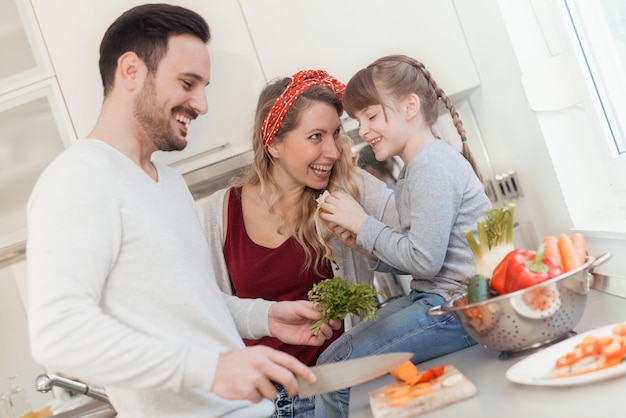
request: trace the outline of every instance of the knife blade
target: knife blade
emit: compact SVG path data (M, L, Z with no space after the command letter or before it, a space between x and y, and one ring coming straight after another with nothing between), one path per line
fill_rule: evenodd
M310 383L298 376L297 379L300 387L299 396L303 398L347 388L359 384L372 380L385 374L412 357L414 353L406 352L397 352L370 356L349 360L316 366L310 368L317 377L316 383Z

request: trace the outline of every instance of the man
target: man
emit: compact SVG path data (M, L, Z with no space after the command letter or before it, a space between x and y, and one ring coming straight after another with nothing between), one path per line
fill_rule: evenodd
M43 173L33 191L28 208L29 327L33 357L48 368L105 386L119 417L170 417L269 416L274 411L271 399L277 394L273 382L281 383L293 396L298 390L295 374L311 382L316 379L308 368L290 355L264 347L245 348L241 337L256 338L269 334L295 344L321 345L333 332L329 325L316 337L309 330L321 314L307 301L273 303L262 300L244 300L222 294L217 287L207 245L192 198L182 177L170 168L150 160L154 151L182 150L186 145L187 124L208 111L205 90L210 78L210 60L206 46L211 35L204 19L188 9L160 3L135 7L118 18L105 33L100 49L100 70L104 88L104 102L92 132L61 154Z

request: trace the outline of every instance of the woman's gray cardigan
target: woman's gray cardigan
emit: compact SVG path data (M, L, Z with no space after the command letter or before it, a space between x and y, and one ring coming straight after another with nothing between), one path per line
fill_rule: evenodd
M223 254L223 216L224 198L227 188L216 191L208 197L202 208L201 218L211 251L213 268L215 272L219 286L225 293L232 294L232 290L229 276ZM395 206L394 193L382 181L361 169L362 177L356 173L353 178L360 190L360 202L366 212L372 216L399 231L398 213ZM373 268L375 264L370 258L360 252L351 249L341 244L337 237L333 236L329 243L332 249L332 254L337 263L333 265L334 275L344 277L350 282L367 283L372 285L374 274Z

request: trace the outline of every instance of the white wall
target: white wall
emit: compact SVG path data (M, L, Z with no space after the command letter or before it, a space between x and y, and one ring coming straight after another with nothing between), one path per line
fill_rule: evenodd
M619 199L619 182L614 181L616 160L609 159L610 152L588 92L585 88L582 74L564 26L557 12L561 2L557 0L516 0L477 0L470 2L456 0L455 5L481 81L481 86L468 99L475 115L495 172L517 169L525 195L520 215L529 219L538 238L577 229L588 237L588 250L592 256L612 251L614 257L596 270L626 279L626 260L624 253L626 238L626 213Z
M521 82L521 72L496 0L477 0L470 2L460 0L454 2L481 81L481 86L469 96L468 100L474 113L495 173L502 173L512 169L518 172L525 198L518 203L520 207L515 218L533 227L529 233L541 239L544 235L567 231L573 226L565 203L543 135L534 113L530 110Z

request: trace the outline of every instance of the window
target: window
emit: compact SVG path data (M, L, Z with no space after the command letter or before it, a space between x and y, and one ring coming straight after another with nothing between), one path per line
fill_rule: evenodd
M564 0L566 10L580 48L580 53L586 66L588 80L592 95L596 100L596 108L601 119L606 122L606 128L607 136L610 140L611 150L614 155L626 154L626 19L626 3L622 0L601 0L597 1L579 0Z

